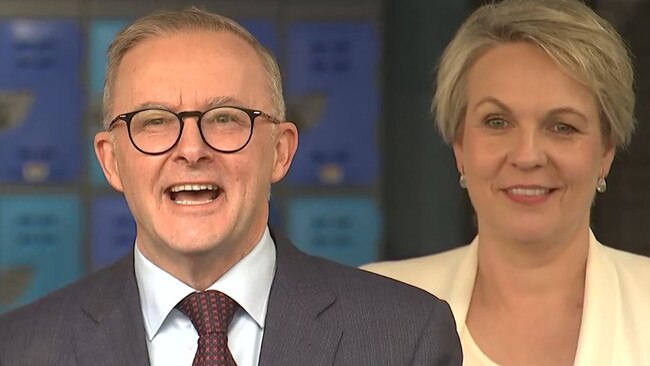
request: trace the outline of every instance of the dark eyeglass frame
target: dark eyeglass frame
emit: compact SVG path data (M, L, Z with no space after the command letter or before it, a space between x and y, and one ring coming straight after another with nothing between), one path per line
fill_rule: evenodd
M202 139L205 144L215 151L228 154L240 151L246 147L251 140L254 128L256 118L261 116L276 124L282 123L278 119L260 110L255 110L237 106L224 105L211 108L205 111L182 111L177 113L163 108L145 108L122 114L115 117L108 126L107 131L110 131L116 123L122 121L126 122L129 138L132 144L136 149L144 154L153 156L165 154L174 148L180 142L184 128L184 119L188 117L197 117L196 122ZM218 149L212 146L205 138L201 122L204 115L216 109L221 108L233 108L244 112L249 116L251 123L250 129L248 137L243 145L236 149L228 150ZM131 131L131 123L134 116L141 112L150 110L168 112L176 116L180 124L180 128L178 136L174 143L166 150L159 152L153 153L142 150L134 141Z

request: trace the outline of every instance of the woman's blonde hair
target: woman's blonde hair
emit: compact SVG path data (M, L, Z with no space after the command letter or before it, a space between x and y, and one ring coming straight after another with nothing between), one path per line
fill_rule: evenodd
M635 127L634 109L635 97L633 88L634 74L629 50L613 26L599 16L585 4L577 0L506 0L499 3L487 4L476 10L462 25L442 55L437 73L437 85L432 107L438 127L445 141L451 143L457 139L459 128L465 116L467 100L467 73L475 61L487 50L499 44L511 42L526 42L539 46L557 63L558 67L588 87L594 95L600 108L602 130L614 146L623 147L628 144Z

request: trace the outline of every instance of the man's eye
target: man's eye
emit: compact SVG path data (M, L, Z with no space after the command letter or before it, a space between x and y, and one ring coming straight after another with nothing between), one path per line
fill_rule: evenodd
M227 114L220 114L222 115L213 116L215 117L211 118L211 122L220 124L227 123L236 122L237 120L234 116Z
M169 122L168 120L161 118L153 118L145 121L145 125L149 126L162 125Z
M501 118L488 118L484 123L487 127L496 129L500 129L504 128L508 126L508 122Z

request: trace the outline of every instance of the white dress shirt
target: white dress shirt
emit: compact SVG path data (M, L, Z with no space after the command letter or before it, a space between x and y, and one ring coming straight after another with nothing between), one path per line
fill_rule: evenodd
M151 366L176 366L191 365L197 349L198 339L197 332L188 318L175 308L176 304L195 290L174 277L148 260L139 250L136 242L134 255L135 261L135 273L138 286L147 339L148 352ZM276 260L276 252L274 244L267 227L262 237L253 250L208 288L225 293L241 306L235 314L228 333L228 346L238 366L254 366L258 365L270 289L274 277Z

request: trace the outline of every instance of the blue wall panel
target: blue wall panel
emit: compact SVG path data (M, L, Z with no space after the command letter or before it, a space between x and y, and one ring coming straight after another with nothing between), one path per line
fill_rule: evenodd
M261 44L273 53L276 58L279 53L279 40L277 30L273 21L268 19L243 19L238 22L251 32L258 40Z
M348 265L356 266L378 260L378 249L380 237L380 214L376 203L373 199L364 197L310 197L292 199L288 202L287 225L287 232L294 244L308 253L330 259Z
M114 262L133 249L135 238L135 223L130 212L123 196L110 196L106 197L98 197L93 201L91 215L92 219L91 236L91 254L92 268L95 269L105 266Z
M81 273L80 247L81 225L80 207L78 199L73 196L0 196L0 288L0 312L31 301L78 278Z
M91 107L91 120L88 125L95 127L95 131L99 131L102 118L102 97L105 74L106 62L106 54L109 46L116 34L128 25L130 21L125 19L107 19L92 21L89 26L88 43L88 67L90 86L90 92L92 100ZM100 166L96 159L91 141L90 153L88 161L90 170L90 180L95 186L107 185L106 181Z
M81 164L81 124L82 104L80 78L81 52L81 33L78 25L70 21L18 20L0 22L0 104L0 165L0 182L70 182L79 179Z
M89 171L90 175L89 178L93 185L97 186L101 186L103 185L108 186L108 183L106 179L102 169L99 163L94 150L94 142L91 140L87 146L88 161L90 165L90 169Z
M299 149L288 177L290 183L305 185L339 184L350 185L371 185L376 183L378 177L379 157L376 132L379 115L379 91L377 83L379 59L379 41L374 23L367 21L345 22L296 22L289 27L287 87L290 115L300 126L300 140Z
M50 81L60 81L72 76L78 80L81 51L81 35L79 26L75 21L61 20L11 20L0 22L0 48L5 52L0 62L0 77L13 79L31 85L39 85L46 84ZM52 89L57 85L50 85Z
M289 58L288 78L287 88L291 91L335 91L343 86L365 91L376 84L379 50L379 44L375 23L368 21L335 21L331 22L295 22L290 25L288 38Z
M129 20L123 19L114 19L110 20L98 20L90 22L88 38L88 63L90 86L90 92L94 95L101 96L103 90L103 86L105 74L106 60L106 53L110 44L117 33L129 24Z

